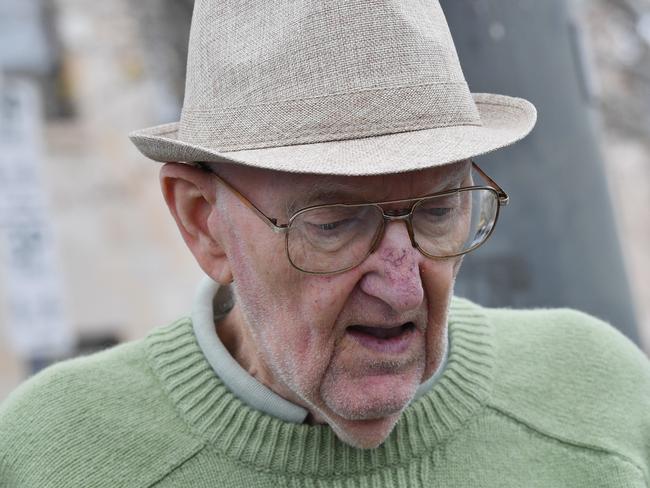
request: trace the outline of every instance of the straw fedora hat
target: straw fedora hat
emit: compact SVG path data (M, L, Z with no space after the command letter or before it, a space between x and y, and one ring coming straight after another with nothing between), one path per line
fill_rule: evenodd
M134 131L129 137L144 155L157 161L234 163L282 171L338 175L365 175L395 173L437 166L484 154L511 144L529 134L536 122L535 106L522 99L490 94L471 94L464 77L444 14L437 0L273 0L255 1L233 0L196 0L190 37L185 98L180 122Z

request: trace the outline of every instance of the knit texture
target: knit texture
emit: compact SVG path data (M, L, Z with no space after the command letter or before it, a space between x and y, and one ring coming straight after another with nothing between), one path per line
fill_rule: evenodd
M409 406L385 443L375 450L358 450L340 442L329 427L290 424L252 409L235 397L213 372L196 343L189 318L152 332L146 339L52 367L24 384L0 408L0 487L52 487L350 487L633 487L648 486L650 451L650 367L644 355L612 327L583 314L567 310L549 311L488 310L455 298L449 320L450 343L448 367L431 392Z

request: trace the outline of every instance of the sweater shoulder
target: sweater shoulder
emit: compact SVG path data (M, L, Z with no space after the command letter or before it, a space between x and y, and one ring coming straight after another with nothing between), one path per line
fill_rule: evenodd
M100 353L59 363L34 376L13 392L0 408L0 482L10 480L10 486L147 486L164 475L195 452L199 443L179 417L149 365L145 339L121 345Z
M635 464L648 476L648 463L650 459L650 364L646 356L629 340L611 325L581 312L566 309L518 311L505 309L487 309L485 313L494 326L497 363L496 380L492 397L492 406L519 422L523 423L545 435L574 445L606 451L622 456Z

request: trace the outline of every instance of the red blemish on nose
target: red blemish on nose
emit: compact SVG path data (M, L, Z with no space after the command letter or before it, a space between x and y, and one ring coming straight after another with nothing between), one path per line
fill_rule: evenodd
M381 254L381 259L387 264L389 264L394 267L400 267L403 263L407 256L407 251L404 249L398 251L392 248L388 248L383 250Z
M387 247L379 252L381 271L366 275L362 283L362 288L365 292L382 300L388 304L396 311L403 312L417 307L423 301L424 291L417 259L408 249L391 247Z

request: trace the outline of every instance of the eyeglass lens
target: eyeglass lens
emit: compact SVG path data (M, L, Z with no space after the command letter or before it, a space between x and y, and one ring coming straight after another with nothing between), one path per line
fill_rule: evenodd
M384 219L381 208L372 204L355 206L331 205L306 210L296 215L292 221L287 236L287 249L289 258L296 267L306 272L319 273L331 273L344 270L360 264L371 251L383 229ZM412 211L411 222L415 241L421 252L430 257L437 258L451 257L471 251L484 242L490 234L495 223L498 211L498 196L494 190L483 188L460 189L450 194L431 197L417 202Z

